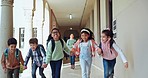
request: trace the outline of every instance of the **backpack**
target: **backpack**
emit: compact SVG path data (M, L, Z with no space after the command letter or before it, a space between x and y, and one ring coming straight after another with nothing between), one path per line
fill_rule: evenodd
M19 57L20 53L20 50L16 48L15 53L15 58L19 61L20 61ZM4 55L6 59L8 58L9 48L6 48L4 52Z
M37 49L37 53L39 57L40 55L43 59L43 57L41 53L41 48L43 51L43 53L46 57L46 52L43 45L39 44L38 43ZM29 49L30 54L29 52L30 56L31 54L32 64L33 62L33 54L32 49Z

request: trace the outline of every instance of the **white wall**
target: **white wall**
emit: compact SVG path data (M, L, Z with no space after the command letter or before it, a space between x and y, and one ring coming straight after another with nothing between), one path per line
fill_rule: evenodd
M124 69L123 66L123 64L120 58L117 59L116 70L115 69L115 74L117 77L118 78L147 78L148 71L147 70L148 60L147 62L148 54L148 48L147 50L148 42L148 35L147 37L148 30L147 32L148 26L148 21L147 23L148 17L148 0L113 0L113 15L114 19L117 19L117 42L122 49L127 58L129 63L129 67L128 69Z

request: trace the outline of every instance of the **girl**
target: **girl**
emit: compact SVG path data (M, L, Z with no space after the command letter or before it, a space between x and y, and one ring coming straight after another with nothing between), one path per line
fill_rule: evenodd
M80 39L75 43L73 48L72 51L76 52L76 55L79 55L81 70L82 74L82 78L90 78L90 74L92 61L92 56L94 56L95 52L94 54L95 48L97 48L95 41L93 40L92 33L89 29L85 28L82 29L80 35L81 33L81 39Z
M70 34L70 39L67 40L67 45L69 48L71 50L73 46L76 41L74 38L74 34ZM74 69L75 67L75 55L74 54L70 56L71 69Z
M117 45L113 39L113 35L112 31L111 31L108 29L102 31L102 35L100 36L102 36L100 46L99 44L100 51L99 49L99 54L101 54L103 58L104 73L104 78L113 78L114 72L114 67L116 63L116 58L118 54L122 57L121 58L123 61L125 65L125 68L128 68L128 63L125 57L122 52L122 51Z
M52 72L52 78L60 78L60 74L62 62L62 60L64 56L63 50L69 55L70 55L70 51L66 45L66 44L61 38L61 36L58 28L53 28L51 32L51 34L48 39L47 41L50 41L48 43L46 55L46 60L45 65L44 63L42 67L46 68L48 63L50 63L51 68Z

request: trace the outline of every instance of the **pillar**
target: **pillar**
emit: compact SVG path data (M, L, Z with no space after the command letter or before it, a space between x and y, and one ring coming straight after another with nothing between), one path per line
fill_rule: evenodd
M0 41L0 45L1 43L0 48L0 59L4 50L7 46L7 40L11 37L13 37L13 0L1 0L1 20L0 23L1 21L0 25L1 23L0 28L0 38L1 36ZM1 77L0 78L5 78L6 77L2 69L1 63L0 65L0 69Z
M25 41L24 46L24 52L28 52L29 48L30 48L29 44L29 40L32 38L32 34L33 30L32 32L33 26L33 20L32 13L32 9L25 9L26 14L25 19L26 24L25 27L25 32L24 36L25 34L24 39L24 43Z

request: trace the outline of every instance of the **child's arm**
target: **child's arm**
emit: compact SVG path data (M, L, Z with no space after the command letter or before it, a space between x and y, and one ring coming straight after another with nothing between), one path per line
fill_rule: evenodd
M48 44L46 55L46 60L45 61L47 65L50 61L52 56L53 51L52 53L52 45L51 40Z
M71 52L69 48L67 46L65 42L63 40L64 44L64 51L69 55L70 55L70 51Z
M125 68L128 68L128 62L122 51L117 44L113 43L113 47L116 51L116 53L117 51L120 56L122 60L125 65L124 64Z
M46 55L45 63L42 64L42 68L46 68L52 57L52 52L53 54L52 49L52 45L51 40L48 44Z
M27 69L27 65L30 58L32 54L31 55L32 50L30 48L26 56L24 64L24 69Z
M2 69L3 67L4 71L5 73L6 71L6 60L3 52L1 60Z

